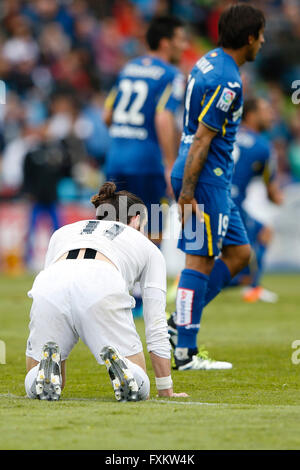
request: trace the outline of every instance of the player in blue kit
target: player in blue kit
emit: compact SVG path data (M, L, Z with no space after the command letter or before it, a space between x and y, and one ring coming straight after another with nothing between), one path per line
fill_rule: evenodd
M261 98L249 98L244 105L242 125L238 132L233 154L235 162L235 168L233 176L231 195L240 212L250 241L254 256L249 265L236 276L231 284L251 285L244 293L244 300L250 302L261 300L274 303L277 299L277 295L263 288L260 284L263 268L264 255L272 238L272 228L253 218L243 206L246 196L248 186L254 178L259 176L263 178L266 188L268 198L275 204L282 204L283 196L276 181L276 159L270 143L262 133L270 129L272 124L272 109L269 103Z
M181 20L171 17L160 17L154 19L150 25L146 35L149 51L146 55L133 59L121 70L117 82L106 100L105 109L105 122L110 128L112 142L107 156L106 167L107 180L115 181L118 190L127 190L136 194L144 201L149 213L148 230L151 239L157 244L161 242L162 221L151 217L151 204L160 204L161 200L166 194L166 187L171 195L170 173L176 157L177 149L176 127L174 115L182 102L184 91L184 78L175 65L179 63L182 54L187 44L186 34Z
M219 20L219 47L209 52L197 62L190 74L185 95L184 127L178 156L172 171L172 186L182 214L183 228L178 247L186 253L185 269L181 272L176 299L176 314L169 319L169 329L172 343L177 342L174 355L177 370L206 369L227 369L232 367L231 363L210 360L207 355L197 351L197 338L203 309L231 280L240 271L248 264L251 251L247 235L238 210L230 196L231 182L234 164L232 156L232 152L237 130L241 119L243 106L242 85L239 69L246 61L253 61L264 41L265 18L261 11L247 4L237 4L224 11Z

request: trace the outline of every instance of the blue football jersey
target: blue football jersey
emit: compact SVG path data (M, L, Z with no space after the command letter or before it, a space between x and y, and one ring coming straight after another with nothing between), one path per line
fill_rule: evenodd
M106 170L107 174L121 173L126 174L164 174L162 155L155 128L155 113L166 108L174 114L182 102L184 91L184 77L174 66L150 55L145 55L129 62L121 71L116 84L106 101L106 106L113 108L112 122L110 133L112 139L110 149L107 156Z
M234 164L232 156L232 152L237 130L241 119L243 105L242 84L238 66L232 57L224 52L222 48L218 48L209 52L197 62L190 73L186 89L185 98L184 124L178 156L173 167L172 176L179 178L183 177L186 159L197 129L200 122L217 133L211 142L207 158L199 177L199 181L226 188L230 187Z
M240 207L246 196L247 187L253 178L259 176L263 176L265 182L273 180L276 174L276 162L274 153L268 140L261 134L242 126L237 133L237 138L234 147L233 155L235 163L235 167L233 175L231 192L235 203Z

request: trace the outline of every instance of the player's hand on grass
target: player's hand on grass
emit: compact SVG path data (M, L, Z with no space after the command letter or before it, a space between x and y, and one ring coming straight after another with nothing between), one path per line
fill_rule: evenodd
M190 396L186 393L184 392L178 392L180 393L173 392L172 398L173 397L180 397L185 398Z
M161 397L181 397L185 398L190 396L184 392L177 393L172 390L174 389L166 389L162 390L158 390L158 396Z

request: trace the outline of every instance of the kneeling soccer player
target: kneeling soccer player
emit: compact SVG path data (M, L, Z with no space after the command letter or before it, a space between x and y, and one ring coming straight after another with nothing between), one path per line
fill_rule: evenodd
M46 400L58 400L65 383L66 360L79 338L87 345L99 364L106 365L117 401L132 401L145 400L149 397L150 383L147 375L142 345L134 323L131 310L135 300L128 294L135 282L140 281L143 298L146 341L156 378L156 384L159 396L188 396L173 392L170 362L170 349L165 311L166 279L165 261L159 249L141 233L147 220L147 211L142 201L134 195L126 191L117 192L114 183L105 183L92 199L96 212L96 220L84 220L62 227L52 235L46 256L45 269L38 274L28 295L33 299L30 317L30 332L27 344L26 356L28 372L25 379L25 387L28 397Z

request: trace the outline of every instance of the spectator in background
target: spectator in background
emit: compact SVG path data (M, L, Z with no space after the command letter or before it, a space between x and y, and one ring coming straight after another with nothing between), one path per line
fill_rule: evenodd
M84 160L86 156L83 146L75 131L75 124L80 112L78 103L71 93L60 92L51 97L50 108L51 115L47 121L39 130L39 142L36 142L36 147L30 150L24 158L24 170L23 193L32 201L32 205L25 256L26 263L29 267L33 254L35 233L40 219L46 216L51 220L51 231L57 230L61 225L57 206L58 196L58 184L65 177L71 176L77 164Z
M121 52L122 40L115 21L113 18L109 17L102 21L100 30L98 35L95 39L94 45L95 55L95 60L101 73L101 83L104 91L108 92L112 86L116 79L117 75L125 60Z
M11 35L11 37L5 41L2 51L3 58L8 62L10 69L7 79L9 87L17 93L22 96L33 86L32 73L39 56L39 49L37 43L33 38L27 21L21 16L16 16L11 19L9 27Z
M64 31L68 36L72 37L73 33L74 20L72 15L68 8L61 4L60 0L35 0L33 1L26 2L21 11L23 15L28 17L32 23L34 30L35 34L38 35L42 32L44 28L48 23L55 22L61 25Z

